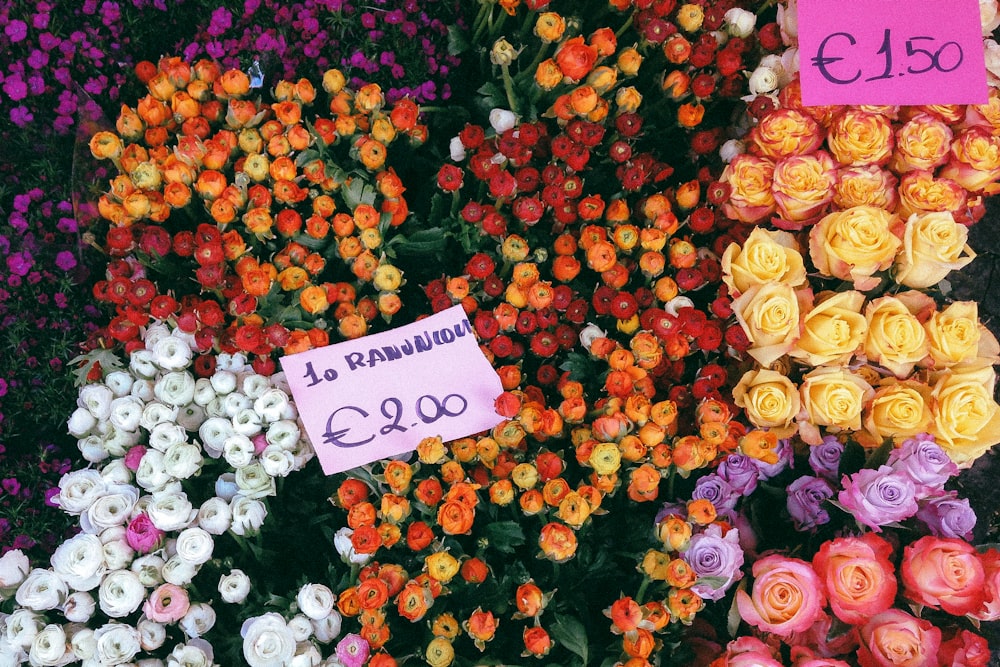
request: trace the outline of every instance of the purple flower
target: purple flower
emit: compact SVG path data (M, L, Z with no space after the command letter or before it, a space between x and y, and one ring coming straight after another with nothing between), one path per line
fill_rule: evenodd
M739 494L744 496L752 494L757 487L760 471L753 458L742 454L734 453L725 458L718 467L717 474L724 480Z
M25 252L20 252L9 255L6 261L8 269L13 275L23 277L30 271L33 265L33 259L29 253Z
M15 478L6 478L0 481L0 487L8 494L12 496L17 496L21 490L21 483Z
M835 490L831 482L821 477L803 476L798 478L789 485L786 490L787 495L786 506L797 531L812 531L818 526L829 522L830 518L828 512L823 506L826 501L833 497Z
M939 537L963 539L968 541L972 539L977 517L967 498L958 499L956 490L946 494L925 499L919 503L920 507L917 513L917 518L925 524L933 535Z
M915 493L917 488L911 478L887 465L883 465L877 469L864 469L843 479L843 488L838 495L838 501L841 506L855 517L858 522L871 528L876 532L881 532L882 526L907 519L915 515L918 509Z
M717 474L712 473L702 477L698 480L692 493L692 499L705 499L710 501L719 513L723 513L733 510L741 494Z
M3 84L3 92L13 101L19 101L27 97L28 92L28 88L23 79L19 76L11 76L6 79Z
M838 479L839 474L839 465L845 446L834 436L826 436L820 444L810 447L808 463L816 475L832 480Z
M344 636L338 643L336 647L336 651L337 659L346 667L361 667L367 659L370 650L368 642L360 635L351 633Z
M19 127L25 127L31 123L34 119L34 117L27 107L20 105L10 110L10 121Z
M77 261L76 258L72 252L63 250L56 254L55 262L57 267L64 271L69 271L77 265Z
M16 43L24 40L27 36L27 25L23 20L15 19L9 22L5 28L5 34L7 35L11 42Z
M209 26L207 30L208 34L216 37L222 34L232 26L232 14L224 7L218 7L212 13Z
M923 435L905 440L900 447L891 451L887 463L892 469L909 477L915 484L918 499L934 494L940 491L947 480L959 472L958 467L930 435Z
M721 527L717 525L710 525L706 530L693 536L684 552L684 558L698 576L698 580L690 589L701 597L713 600L721 599L731 585L743 575L744 552L740 545L738 529L730 529L723 538Z

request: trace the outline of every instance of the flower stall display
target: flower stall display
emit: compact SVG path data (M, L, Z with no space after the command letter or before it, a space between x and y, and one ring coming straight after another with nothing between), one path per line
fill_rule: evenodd
M1000 441L995 369L1000 347L972 301L950 299L948 276L977 258L967 239L1000 181L999 89L984 104L804 107L797 70L796 3L629 1L575 3L479 2L451 15L443 3L365 9L360 47L334 61L323 49L343 23L347 5L291 12L264 2L278 24L292 21L300 42L220 5L195 32L180 53L134 63L143 91L119 102L111 125L88 133L85 148L104 170L88 231L102 259L91 297L109 316L101 326L80 333L79 386L64 420L79 453L77 466L63 465L52 499L75 523L44 563L12 548L0 555L0 656L15 665L180 665L673 665L987 665L990 651L983 627L1000 620L1000 551L971 542L977 517L957 480ZM494 427L461 438L416 437L408 450L326 476L316 457L336 457L336 441L310 439L282 361L450 311L460 310L497 386ZM394 30L413 39L445 28L438 12L451 18L447 58L429 41L375 58L373 46ZM996 2L980 2L987 65L991 54ZM383 436L400 429L400 405L382 402ZM412 63L439 74L441 88L407 79ZM303 73L299 50L321 70Z

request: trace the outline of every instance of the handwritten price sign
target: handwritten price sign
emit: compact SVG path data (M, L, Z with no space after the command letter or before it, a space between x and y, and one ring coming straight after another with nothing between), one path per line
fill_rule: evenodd
M473 329L460 305L398 329L281 358L281 363L306 430L326 475L340 472L412 450L425 437L440 436L447 442L492 428L502 420L493 407L502 390L499 377L480 350Z
M799 0L798 11L800 72L803 103L807 105L868 104L978 104L988 101L983 41L978 1L972 0Z

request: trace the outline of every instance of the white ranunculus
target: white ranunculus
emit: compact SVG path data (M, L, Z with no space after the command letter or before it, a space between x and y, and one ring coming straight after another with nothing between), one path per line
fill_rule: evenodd
M203 464L203 458L201 450L198 446L187 443L177 443L169 447L164 454L163 464L166 474L179 480L183 480L193 477L200 471Z
M255 373L252 373L242 377L240 384L242 393L253 402L267 391L272 388L270 379L266 376Z
M123 457L130 448L139 443L142 435L140 431L126 431L115 426L112 422L108 421L103 423L104 431L102 434L102 445L105 451L112 457Z
M56 624L49 624L36 634L28 651L29 662L34 667L54 667L67 664L73 661L73 656L67 645L67 638L63 626Z
M265 473L273 478L284 477L291 473L294 469L295 461L293 453L275 445L268 445L260 456L260 462Z
M591 346L596 339L606 337L608 333L597 325L589 322L579 333L579 341L584 349L589 350Z
M990 36L1000 25L1000 9L997 0L979 0L979 5L982 31L982 35L986 37Z
M17 589L24 580L30 570L30 562L26 555L19 549L12 549L0 557L0 600L10 597Z
M175 444L183 443L187 441L187 432L183 427L176 423L161 422L155 425L150 432L148 438L148 445L153 448L164 453L171 446Z
M228 502L216 496L206 500L201 506L198 511L197 518L197 525L212 535L220 535L224 533L229 529L231 522L231 512Z
M223 406L222 397L217 396L204 406L205 411L208 418L222 417L228 419Z
M147 449L144 453L135 474L135 483L146 491L153 492L160 491L172 479L166 472L164 464L164 453L154 449Z
M206 418L206 412L204 408L194 403L191 403L180 408L176 419L177 423L186 431L193 432L197 431Z
M88 592L79 590L69 594L61 609L66 619L71 622L78 623L87 623L96 610L96 602L93 596Z
M338 553L343 561L348 564L354 564L365 565L370 559L372 554L360 554L356 552L351 537L354 531L349 527L343 527L336 532L334 536L334 545Z
M218 590L224 602L232 604L239 604L243 602L251 590L251 582L249 577L240 569L233 569L227 574L221 576L218 585Z
M770 67L758 66L752 73L749 78L748 86L750 94L755 95L764 95L772 93L778 88L780 79L779 72Z
M191 563L185 561L175 555L167 559L163 567L161 572L165 582L183 587L186 586L191 582L198 571L199 567Z
M104 494L106 485L99 471L88 468L69 472L61 477L58 484L59 490L53 499L60 507L65 512L72 515L78 515L85 511L97 498Z
M220 475L217 479L215 485L215 495L228 503L230 503L237 494L239 489L235 482L235 474L231 472L227 472Z
M254 535L259 531L267 515L267 509L262 501L241 495L236 495L230 505L232 512L232 520L231 529L233 533L241 536Z
M128 372L121 370L117 370L109 373L104 378L103 382L112 392L115 397L122 397L130 395L135 380Z
M110 415L111 406L114 396L110 388L102 384L91 384L81 387L78 394L77 405L88 410L98 421L103 421L108 419Z
M231 419L239 412L252 407L253 401L243 394L239 392L235 392L218 397L222 402L222 406L226 416Z
M155 354L150 350L140 349L132 352L130 357L129 370L134 377L144 379L151 379L156 377L160 371L155 362Z
M307 641L312 635L313 629L311 621L308 617L301 613L293 616L287 623L297 644Z
M193 402L195 383L195 378L191 373L184 371L174 371L165 374L156 381L154 388L154 394L156 398L166 404L179 407Z
M313 633L315 638L320 642L325 644L331 642L340 635L342 627L342 616L335 608L329 615L322 619L313 620Z
M498 135L503 133L515 127L517 123L517 116L511 111L500 108L493 108L489 114L489 120L490 124Z
M231 393L237 390L237 374L231 371L216 369L209 381L216 394L222 395Z
M156 527L166 532L181 530L190 525L197 513L185 493L165 493L157 492L152 494L152 499L146 509L148 515Z
M129 545L126 538L126 528L122 526L114 526L103 531L100 535L103 547L105 564L109 570L126 569L135 557L135 552Z
M206 562L212 557L215 544L214 539L210 533L199 527L188 527L181 531L176 538L176 555L183 560L195 565L200 565Z
M240 494L249 498L258 499L276 494L276 484L274 478L269 475L259 461L255 461L235 471L235 480L240 490Z
M135 431L139 428L145 405L141 400L136 397L129 395L113 399L111 406L110 421L118 428L125 431Z
M35 568L30 571L15 593L15 599L18 605L33 611L47 611L61 606L68 594L68 586L61 576L50 570Z
M116 484L107 486L105 494L95 500L87 510L80 518L80 526L86 533L97 534L110 527L122 525L128 521L139 496L139 491L136 487L126 484Z
M97 648L96 638L94 629L87 627L76 628L70 633L69 640L70 648L76 658L83 661L90 661L95 657ZM85 664L94 664L92 661Z
M4 630L7 641L13 646L26 650L31 644L34 638L44 626L42 617L31 610L23 607L14 609L6 618Z
M170 329L163 321L157 321L148 325L145 330L143 337L144 348L148 350L153 350L160 341L172 335Z
M213 661L202 647L190 644L178 644L173 650L167 658L167 667L212 667Z
M120 485L131 485L133 478L133 473L126 465L124 459L118 458L107 462L101 470L101 475L108 487Z
M168 335L156 342L152 349L155 357L155 363L163 369L169 371L182 370L190 365L193 355L191 348L185 341Z
M140 638L140 645L144 651L153 651L161 647L164 643L166 639L166 625L153 621L143 616L136 625Z
M217 616L213 608L208 603L195 603L190 606L188 611L178 624L184 632L189 638L195 639L204 635L212 629L215 625Z
M264 421L270 423L280 421L289 401L287 394L281 390L272 388L268 390L255 400L253 406L254 410L261 416Z
M456 135L449 140L449 153L452 160L456 162L462 162L466 157L466 149L460 137Z
M102 437L95 434L78 440L77 447L83 459L91 463L98 463L107 459L109 454L104 447L104 441Z
M315 645L308 641L299 641L296 646L296 652L289 664L289 667L318 667L322 662L322 656L319 650ZM292 621L288 624L292 627Z
M193 398L193 403L203 407L208 405L211 401L217 397L217 394L210 379L206 378L198 378L196 381L195 392Z
M783 42L787 46L797 46L798 42L797 5L797 0L786 0L786 2L778 3L776 20L779 25L780 32Z
M75 438L81 438L85 437L93 432L98 422L96 417L86 408L82 407L78 407L71 414L66 425L68 433Z
M312 620L320 620L332 612L336 599L332 590L323 584L307 583L299 589L296 598L300 611Z
M130 570L120 569L108 573L101 582L98 591L98 603L101 611L111 618L122 618L132 613L138 609L146 597L146 590L135 573Z
M729 34L734 37L745 38L753 32L756 22L756 16L754 13L741 8L733 8L725 12L724 17L724 23Z
M72 589L79 591L88 591L97 587L106 569L104 561L103 545L100 539L94 534L80 533L68 539L58 546L51 556L50 560L53 570L63 578Z
M234 434L225 439L223 450L223 455L228 464L233 468L238 469L250 464L254 460L255 448L253 443L247 435Z
M242 353L239 352L235 353L220 353L217 357L217 368L230 371L238 372L244 369L247 365L246 355Z
M247 619L240 630L243 638L243 655L250 667L270 667L287 664L295 654L295 640L283 617L274 612Z
M671 316L676 316L679 310L683 308L690 308L694 306L693 301L688 297L681 295L682 296L677 296L664 304L663 307Z
M140 419L140 426L150 432L157 425L163 423L172 423L176 418L178 411L177 406L169 406L158 401L155 401L145 404L142 415Z
M157 554L147 554L135 559L130 565L130 569L137 574L141 583L147 588L154 588L164 582L162 575L162 569L165 562L164 558Z
M271 445L290 451L296 447L301 436L301 430L296 422L288 419L281 419L274 421L269 425L265 435L267 442Z
M155 384L151 378L136 378L130 391L130 395L135 396L147 404L155 399L154 391Z
M94 635L96 642L95 656L99 664L106 665L117 665L129 662L141 649L139 633L135 627L121 623L111 622L96 629Z
M262 431L262 418L251 406L240 410L232 416L232 423L235 432L249 437L253 437Z
M233 426L230 420L220 416L208 417L201 425L198 430L199 438L208 455L214 458L218 458L223 451L226 439L235 433Z

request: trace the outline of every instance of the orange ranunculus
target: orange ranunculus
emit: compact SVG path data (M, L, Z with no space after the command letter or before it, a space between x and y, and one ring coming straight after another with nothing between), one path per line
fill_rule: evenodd
M485 644L494 638L499 622L491 611L483 611L481 607L477 607L463 624L463 627L474 642L477 647L481 651L485 649Z
M564 76L574 82L584 79L590 72L596 63L598 55L597 48L586 44L583 36L576 36L562 43L555 55L555 62Z
M313 315L320 314L329 308L329 304L326 298L326 293L323 288L315 285L308 285L299 295L300 304L305 311Z
M549 522L540 530L538 543L543 557L558 563L568 561L575 555L577 547L577 539L572 529L564 524L555 522Z
M354 101L356 108L365 113L370 113L380 108L384 103L384 98L381 88L378 84L368 84L361 87L355 94Z
M684 127L693 128L700 124L704 117L705 111L705 105L699 104L684 103L678 109L678 123Z
M422 619L426 614L433 602L433 597L430 590L415 580L410 580L396 597L397 612L403 617L412 622Z
M225 96L234 97L239 97L247 94L250 89L250 80L248 75L242 71L237 69L230 69L223 73L217 81L221 89Z
M556 61L550 58L541 62L536 69L534 76L535 83L544 90L551 90L557 86L563 79L563 74Z
M359 158L363 165L370 170L374 171L380 169L384 164L386 159L387 153L385 145L381 142L373 138L362 138L356 145L359 154Z
M531 627L527 627L523 630L522 637L526 654L537 657L544 657L549 653L553 646L553 642L548 632L542 626L535 626Z
M556 12L543 12L537 16L534 28L534 32L543 42L550 43L558 42L562 37L566 28L566 23L564 18Z
M630 472L630 479L628 487L628 494L630 499L636 502L642 502L655 500L658 495L658 487L661 480L660 471L650 464L644 464Z
M683 623L691 623L697 613L704 608L704 600L690 589L684 589L672 588L668 594L667 605L673 620L677 620Z
M465 534L471 531L475 516L475 508L459 501L450 500L444 502L439 506L437 514L437 523L445 534L452 535Z

